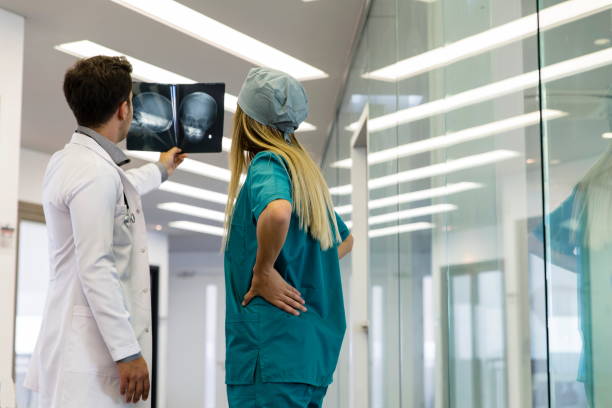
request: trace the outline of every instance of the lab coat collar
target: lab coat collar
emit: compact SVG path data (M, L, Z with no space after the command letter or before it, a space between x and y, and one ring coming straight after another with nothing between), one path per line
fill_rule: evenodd
M78 132L75 132L72 136L70 143L81 145L93 151L99 155L108 162L118 169L120 169L108 152L93 139L89 136Z
M109 155L114 162L119 166L122 166L130 162L130 159L126 156L124 152L112 142L94 130L90 128L83 126L78 125L76 132L88 136L98 143Z

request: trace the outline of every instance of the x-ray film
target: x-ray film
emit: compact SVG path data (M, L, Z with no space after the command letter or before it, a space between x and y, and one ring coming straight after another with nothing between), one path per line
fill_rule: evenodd
M220 83L210 84L185 84L175 85L134 82L133 87L133 120L127 137L127 146L128 150L166 151L176 146L181 148L184 153L197 153L220 152L222 147L225 84Z

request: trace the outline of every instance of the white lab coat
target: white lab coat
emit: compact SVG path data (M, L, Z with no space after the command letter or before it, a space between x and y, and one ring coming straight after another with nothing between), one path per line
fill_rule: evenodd
M155 164L148 164L137 169L123 171L95 141L86 135L75 133L64 149L53 155L46 171L43 190L43 203L49 235L51 276L41 330L25 381L26 387L39 392L40 408L79 408L150 407L150 401L127 405L121 395L116 361L141 352L151 370L152 347L150 286L146 228L140 196L158 187L161 182L161 172ZM136 223L125 224L126 207L124 203L124 192Z

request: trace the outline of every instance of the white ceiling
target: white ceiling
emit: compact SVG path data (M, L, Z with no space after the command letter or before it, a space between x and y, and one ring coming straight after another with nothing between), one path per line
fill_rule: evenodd
M237 95L245 77L252 64L199 41L107 0L60 0L48 1L0 0L0 7L26 17L22 147L49 153L61 149L74 129L74 120L64 100L61 87L64 72L76 59L52 48L62 43L87 39L174 72L201 82L225 82L229 93ZM350 54L365 0L320 0L312 2L297 0L200 0L179 0L185 5L320 69L329 74L329 78L304 82L310 101L311 112L307 121L317 126L317 131L298 134L299 138L317 160L321 158L335 111L345 72L350 62ZM202 201L188 199L159 191L151 194L144 199L148 223L165 225L172 220L187 220L212 224L216 223L164 212L155 208L159 202L177 201L223 211L223 207ZM220 239L166 229L173 236L172 247L185 250L218 249ZM227 184L178 171L172 180L225 193ZM192 158L227 168L227 156L221 153L196 156ZM226 111L225 134L231 136L231 116Z

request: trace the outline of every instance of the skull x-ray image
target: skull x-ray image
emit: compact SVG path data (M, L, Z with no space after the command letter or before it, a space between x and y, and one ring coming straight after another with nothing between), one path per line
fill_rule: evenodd
M133 99L134 109L135 110L134 121L140 125L149 129L154 132L162 132L166 131L171 127L173 122L172 117L172 104L169 99L159 94L151 92L147 92L138 95Z
M180 147L186 153L220 152L222 142L225 84L194 84L176 85L141 83L134 83L133 90L133 120L128 134L127 147L131 150L166 151L175 146Z
M217 119L217 103L213 97L203 92L195 92L186 96L181 103L179 110L179 121L184 133L184 141L187 143L199 143L206 137L210 137L210 132Z

